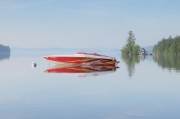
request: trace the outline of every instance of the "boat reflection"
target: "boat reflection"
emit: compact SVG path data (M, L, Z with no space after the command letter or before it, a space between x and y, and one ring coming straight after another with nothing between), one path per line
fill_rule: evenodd
M103 74L111 73L115 72L118 67L112 66L85 66L87 65L83 66L84 65L78 66L70 66L60 65L56 65L46 70L45 73L60 74L66 74L70 75L73 74L78 76L79 77L94 76L105 75Z

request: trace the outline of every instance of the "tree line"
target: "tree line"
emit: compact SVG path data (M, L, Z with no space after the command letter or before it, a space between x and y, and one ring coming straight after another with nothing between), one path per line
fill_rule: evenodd
M173 38L170 36L170 37L166 39L164 38L155 45L154 45L153 49L153 53L158 54L169 54L180 55L180 36L177 36Z

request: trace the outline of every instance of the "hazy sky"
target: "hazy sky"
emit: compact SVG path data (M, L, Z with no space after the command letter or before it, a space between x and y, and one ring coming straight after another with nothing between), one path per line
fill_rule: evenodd
M0 44L8 45L11 47L39 47L43 48L44 47L85 48L85 47L92 48L104 47L113 48L120 48L124 45L126 41L130 30L134 32L136 39L136 43L142 46L150 46L155 44L164 37L166 38L170 36L174 37L180 34L180 0L0 0Z

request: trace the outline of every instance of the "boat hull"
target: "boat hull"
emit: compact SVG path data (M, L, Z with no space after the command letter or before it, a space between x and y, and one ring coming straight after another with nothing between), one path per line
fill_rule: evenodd
M72 65L81 64L85 65L100 66L104 65L106 66L110 65L111 66L115 66L117 65L117 61L113 59L106 59L94 58L78 57L50 57L46 56L48 57L43 57L50 61L56 64L61 64Z

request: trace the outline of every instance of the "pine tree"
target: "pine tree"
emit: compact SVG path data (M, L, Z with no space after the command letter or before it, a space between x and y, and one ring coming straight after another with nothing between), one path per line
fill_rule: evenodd
M131 31L129 31L128 34L129 36L127 38L126 44L121 51L123 55L124 54L132 54L137 55L140 48L140 46L139 45L135 45L135 41L136 39L134 33Z

